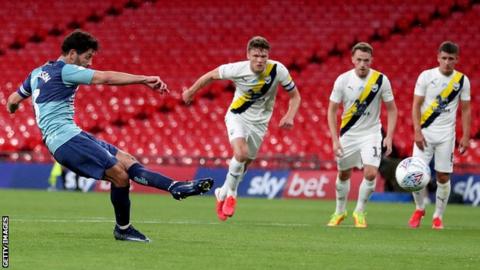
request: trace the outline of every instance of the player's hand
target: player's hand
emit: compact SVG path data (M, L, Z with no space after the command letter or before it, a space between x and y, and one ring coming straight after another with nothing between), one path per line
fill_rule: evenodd
M191 92L188 88L184 87L183 90L182 94L182 98L185 103L185 104L190 105L193 100L193 95L192 90Z
M7 103L7 111L11 114L15 113L18 108L19 108L19 104L9 103Z
M387 148L386 149L385 154L385 156L389 156L392 152L392 137L388 136L386 136L383 141L383 147Z
M420 132L415 132L414 139L415 143L420 150L424 151L424 150L427 145L427 143L422 133Z
M463 136L459 142L458 150L460 154L464 154L466 152L470 145L470 139Z
M165 93L169 93L169 90L166 84L161 80L159 76L147 76L144 83L146 85L152 89L158 91L163 94Z
M342 157L344 153L343 150L343 148L340 143L338 139L333 141L333 151L337 157Z
M285 115L280 121L279 123L279 127L284 129L288 129L288 130L292 129L294 125L294 121L293 118Z

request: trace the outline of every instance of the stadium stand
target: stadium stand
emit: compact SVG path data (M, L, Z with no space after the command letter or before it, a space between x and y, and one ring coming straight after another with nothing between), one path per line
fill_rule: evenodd
M254 35L263 35L271 42L273 49L270 58L280 60L287 65L302 94L303 102L293 131L286 131L275 128L287 108L288 96L280 91L268 135L261 149L262 156L257 164L264 167L287 166L309 168L331 168L333 155L326 120L326 113L330 91L336 76L350 68L350 47L360 40L373 43L375 60L373 67L382 71L390 78L395 91L400 119L394 143L400 157L409 156L413 141L410 109L414 84L420 71L435 65L435 50L442 40L456 41L461 47L461 60L457 68L469 76L473 89L479 84L479 64L473 59L479 59L480 25L477 18L480 11L480 2L464 0L406 1L395 0L379 5L374 1L315 1L267 1L260 7L257 1L242 1L242 5L217 0L195 1L81 1L28 1L3 1L0 13L0 57L0 65L3 74L0 78L0 102L3 107L8 96L18 85L29 71L46 60L58 57L60 44L65 33L79 27L94 34L100 41L101 48L92 68L119 70L135 73L158 74L166 81L172 91L170 96L161 96L141 87L118 87L84 86L76 93L77 122L81 127L137 156L147 163L208 164L223 166L231 154L222 117L232 98L233 88L228 82L214 83L197 98L192 106L183 105L180 98L182 87L189 85L201 74L221 64L245 59L245 43ZM0 109L0 156L8 160L46 162L52 160L43 143L29 102L23 104L15 118ZM480 113L473 105L472 148L466 155L456 157L458 162L480 164ZM44 4L66 12L60 16L55 12L44 12ZM480 96L472 92L472 104L479 104ZM42 17L34 16L42 10Z

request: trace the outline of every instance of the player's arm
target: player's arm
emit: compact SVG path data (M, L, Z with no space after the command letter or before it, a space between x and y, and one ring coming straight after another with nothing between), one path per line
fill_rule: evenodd
M423 151L424 147L425 145L426 147L426 142L422 133L421 128L420 119L421 121L421 107L424 101L424 96L422 96L414 95L414 97L412 107L412 118L414 130L414 139L415 143L419 149Z
M462 128L463 132L462 137L459 143L459 151L462 155L468 148L470 143L471 121L471 104L470 100L461 100L462 123Z
M7 111L10 113L15 113L19 106L19 105L25 98L16 92L14 92L8 97L7 104Z
M201 89L209 84L214 80L216 80L220 79L219 69L215 67L215 69L208 72L203 75L198 79L195 82L190 88L184 88L184 90L182 94L182 98L183 100L186 104L190 104L193 100L193 96Z
M398 111L394 100L385 103L387 114L387 131L386 136L384 139L384 143L383 143L386 148L385 156L387 156L391 154L392 150L392 145L393 137L396 125Z
M332 101L330 100L327 113L327 117L329 130L331 134L333 147L333 152L334 150L335 155L339 157L343 155L343 150L339 140L337 129L337 114L340 104Z
M15 113L18 108L20 103L27 98L32 95L32 90L30 85L32 73L30 73L27 77L15 92L14 92L8 97L6 107L7 105L7 111L12 114Z
M95 70L90 84L123 85L138 84L143 84L153 89L157 89L163 92L168 92L167 85L161 80L159 76L150 76L136 75L122 72L110 71L101 71Z
M293 128L294 122L294 118L296 114L298 111L301 101L301 96L296 86L295 88L289 91L288 93L290 98L289 101L289 105L288 110L285 115L281 119L279 124L280 128L290 129Z

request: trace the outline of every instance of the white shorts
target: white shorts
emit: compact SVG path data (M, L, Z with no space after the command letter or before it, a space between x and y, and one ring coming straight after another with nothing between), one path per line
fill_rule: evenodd
M455 136L452 136L451 138L445 141L432 143L427 141L427 145L424 149L424 151L420 150L415 143L412 156L422 158L428 165L435 155L434 165L435 171L439 172L448 173L453 173L453 155L455 144Z
M229 140L231 144L233 139L240 138L245 138L248 146L248 158L253 160L255 159L263 141L263 139L267 130L268 123L249 123L241 118L237 115L233 113L228 112L225 117L225 121L227 129Z
M380 132L379 133L366 136L350 136L346 135L341 137L340 142L343 149L343 156L339 158L337 156L337 169L343 171L355 167L359 168L363 168L363 165L370 165L378 168L380 164L382 153L381 143L382 141L382 136Z

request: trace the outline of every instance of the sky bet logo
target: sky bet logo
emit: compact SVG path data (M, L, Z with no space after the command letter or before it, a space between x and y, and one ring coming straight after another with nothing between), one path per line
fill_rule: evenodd
M273 176L271 172L267 171L262 175L258 175L252 178L248 189L247 194L251 196L265 196L269 199L275 198L282 190L287 180L285 177L281 177Z
M2 268L8 268L9 264L9 217L7 216L2 216Z

